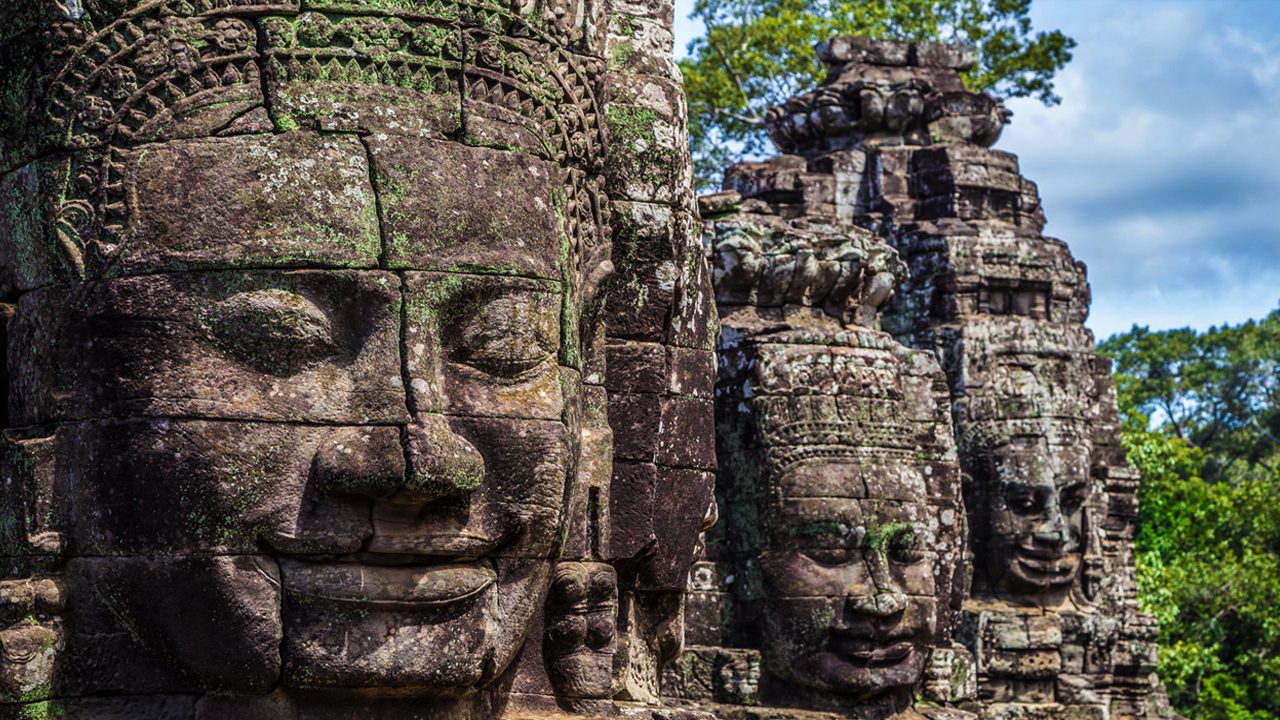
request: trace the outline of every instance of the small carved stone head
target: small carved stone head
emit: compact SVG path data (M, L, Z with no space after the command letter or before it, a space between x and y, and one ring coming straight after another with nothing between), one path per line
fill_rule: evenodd
M1082 424L1063 419L1029 419L980 422L966 434L966 451L971 463L971 476L966 492L966 505L970 513L975 559L975 593L1031 599L1040 603L1073 587L1080 573L1088 534L1086 512L1090 491L1091 444Z

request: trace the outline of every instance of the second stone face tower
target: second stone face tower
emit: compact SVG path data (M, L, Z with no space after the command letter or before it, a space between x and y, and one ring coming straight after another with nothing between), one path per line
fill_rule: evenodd
M769 216L792 227L856 226L887 241L907 267L885 314L884 327L906 345L934 353L945 371L969 523L969 593L957 620L954 649L940 641L921 684L924 696L993 718L1130 718L1154 713L1154 623L1137 609L1133 551L1138 477L1124 458L1108 362L1094 353L1092 334L1083 326L1090 302L1084 267L1062 242L1042 236L1044 221L1035 184L1020 176L1015 155L991 149L1010 115L996 98L964 89L961 75L976 59L969 50L953 46L838 38L817 48L829 71L822 85L769 112L769 132L783 154L764 162L743 162L726 171L725 193L703 199L709 217L733 209ZM740 651L728 651L710 672L719 697L726 698L747 679ZM726 283L745 266L722 264L715 281L727 329L735 314L726 304ZM803 247L792 249L794 271L776 292L786 298L801 284ZM708 570L689 605L722 589ZM722 447L720 492L733 485ZM708 220L720 252L723 220ZM734 537L736 517L725 517L726 536Z

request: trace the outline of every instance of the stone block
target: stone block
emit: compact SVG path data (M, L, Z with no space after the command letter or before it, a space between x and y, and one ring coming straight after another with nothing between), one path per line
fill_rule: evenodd
M609 343L607 347L607 370L605 385L610 393L629 393L658 394L664 392L674 376L668 369L669 349L658 343L626 341L617 340Z
M606 127L611 149L605 170L606 190L613 199L662 203L691 210L692 172L689 164L684 102L681 88L675 81L644 75L610 76L606 78L604 85Z
M648 462L654 462L660 438L662 416L660 396L649 394L616 393L609 396L609 417L614 436L615 458Z
M714 475L711 471L670 467L659 464L654 489L654 504L650 511L653 517L652 524L657 543L651 555L645 559L637 585L647 590L683 590L687 585L690 565L693 560L701 531L701 522L709 509L714 489Z
M704 398L712 397L716 371L716 357L713 351L680 347L669 347L667 351L670 373L666 389L670 394Z
M674 38L670 21L659 15L637 14L622 12L609 13L605 44L605 54L610 72L626 75L642 75L678 81L679 72L672 58Z
M8 168L56 148L116 147L241 131L247 126L258 132L271 129L265 117L253 21L232 17L231 2L204 3L175 7L165 5L90 7L79 5L43 9L45 26L61 23L69 32L31 33L12 38L5 48L14 55L0 59L25 69L8 79L5 97L18 104L16 119L21 123L0 149L0 166ZM259 11L296 7L296 2L262 3Z
M78 278L83 269L83 255L80 251L79 235L92 233L96 218L92 207L86 203L64 203L56 199L67 193L69 183L65 177L74 163L70 157L39 159L0 177L0 203L5 209L0 215L0 296L9 299L35 287ZM60 229L59 219L65 223Z
M557 218L567 214L551 190L563 184L561 172L534 156L428 139L375 135L366 139L374 166L383 234L387 239L386 258L390 268L523 276L562 280L569 269L560 267L562 234L568 231Z
M680 269L676 262L677 248L674 232L673 214L669 208L660 204L619 202L615 204L613 250L613 262L617 271L607 284L606 310L611 320L608 333L611 338L658 342L665 340Z
M375 30L359 17L306 13L291 17L272 17L263 21L262 30L265 41L265 85L276 126L285 130L303 127L322 131L378 133L418 137L445 137L461 130L462 100L457 84L463 67L461 31L455 26L401 22L384 24L387 37L374 37Z
M551 49L533 40L476 29L466 31L466 55L462 85L463 131L469 144L534 154L561 165L587 168L595 173L605 145L605 130L601 122L603 111L597 85L602 63L599 59L559 49Z
M121 176L116 186L105 182L96 201L125 221L115 237L102 237L109 274L247 267L376 267L381 249L375 199L364 147L353 138L290 134L175 141L124 153L109 160L105 172Z
M716 467L714 424L714 405L710 398L668 397L661 400L661 420L658 430L659 438L655 456L657 462L664 465L713 471Z
M615 461L609 494L610 504L610 544L606 556L611 560L628 560L636 557L656 543L654 509L657 498L658 470L652 463Z
M972 653L962 646L953 644L949 647L943 646L934 649L925 668L922 689L923 696L936 703L951 704L976 698L978 690L978 672Z
M819 43L816 49L819 59L830 65L847 64L857 64L895 66L905 66L910 63L912 56L912 45L896 41L880 40L859 36L838 36L826 42Z
M723 645L729 636L726 625L732 620L731 615L732 599L727 593L717 592L695 591L687 593L686 600L685 615L687 624L685 632L685 643L693 645Z
M675 261L678 271L675 281L675 295L666 333L667 343L679 347L710 351L715 348L720 326L711 301L714 297L708 265L703 253L699 230L691 214L681 213L675 217L674 232L676 243Z

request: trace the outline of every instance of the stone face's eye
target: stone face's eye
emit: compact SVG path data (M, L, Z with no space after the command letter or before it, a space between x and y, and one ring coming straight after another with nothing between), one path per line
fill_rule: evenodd
M1024 486L1010 485L1005 488L1004 498L1005 503L1009 509L1016 513L1026 515L1035 513L1041 510L1041 504L1034 489Z
M329 318L320 308L304 297L284 290L272 289L238 293L215 305L208 323L223 350L245 363L261 371L281 376L293 374L307 366L336 352Z
M554 322L549 320L545 303L551 301L553 296L546 294L513 293L468 307L453 326L454 336L451 343L450 358L492 375L512 380L520 379L542 365L554 356L557 349Z
M792 529L791 534L802 549L801 554L819 564L826 566L836 566L845 565L860 558L866 532L863 526L854 526L842 521L804 523Z
M829 548L827 549L811 549L803 550L802 554L806 557L821 565L828 566L839 566L848 564L861 555L854 548Z
M924 557L924 542L923 533L916 526L908 526L895 531L888 540L888 555L891 560L898 563L909 564L921 561Z
M1071 485L1067 486L1060 491L1060 504L1063 510L1069 513L1077 509L1083 505L1087 496L1087 486L1083 483L1074 483Z

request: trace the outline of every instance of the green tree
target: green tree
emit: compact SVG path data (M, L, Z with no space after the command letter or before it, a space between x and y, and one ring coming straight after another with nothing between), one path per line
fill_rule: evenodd
M1188 329L1153 332L1141 326L1109 339L1099 348L1116 359L1117 388L1123 410L1133 416L1156 418L1158 426L1206 452L1206 474L1210 479L1228 481L1249 473L1274 474L1279 468L1277 454L1280 449L1280 309L1259 320L1252 320L1236 326L1215 327L1201 333Z
M740 157L765 152L769 141L762 125L767 109L818 83L826 70L813 51L814 44L841 35L860 35L908 40L939 40L971 44L978 50L978 65L964 77L970 89L989 90L1002 97L1034 97L1049 105L1060 101L1053 91L1053 75L1069 61L1076 42L1059 31L1033 32L1028 14L1031 0L696 0L692 16L704 22L706 34L688 43L689 58L680 62L689 103L691 139L700 183L717 182L720 171Z
M1199 332L1189 329L1155 332L1138 326L1099 345L1115 362L1117 389L1125 422L1124 441L1130 460L1142 473L1137 543L1140 602L1161 622L1160 672L1175 706L1192 720L1275 720L1280 717L1280 514L1280 475L1276 471L1280 450L1275 431L1277 366L1280 361L1280 310L1261 320Z

